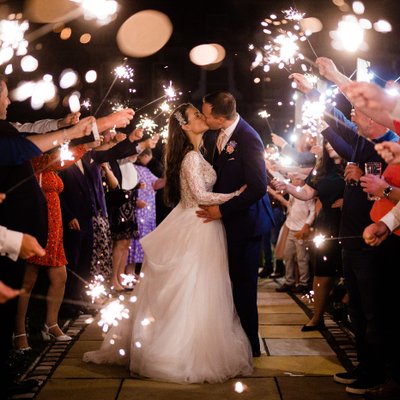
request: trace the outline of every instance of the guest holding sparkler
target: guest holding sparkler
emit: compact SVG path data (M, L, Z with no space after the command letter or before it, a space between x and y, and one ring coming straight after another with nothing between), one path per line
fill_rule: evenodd
M382 295L382 286L379 282L381 276L379 254L375 249L370 248L360 239L342 239L342 253L345 282L349 297L348 311L353 325L356 338L357 354L359 365L354 371L339 373L334 376L335 381L346 385L346 392L353 394L364 394L368 390L382 383L385 379L385 359L383 350L382 325L382 316L379 310L379 302ZM352 123L340 111L333 107L328 107L328 111L324 117L327 124L321 133L338 153L353 164L345 167L345 179L348 184L345 187L340 230L339 236L350 236L361 237L364 228L371 223L370 212L373 203L369 200L359 184L353 182L359 182L366 162L381 162L383 170L386 166L384 160L374 151L374 143L385 141L398 141L398 136L387 128L375 122L357 109L352 112ZM317 64L321 75L338 85L342 85L349 82L348 78L339 72L332 60L322 57L317 59ZM313 95L312 89L299 73L292 75L300 91Z
M339 232L339 227L343 194L345 184L343 178L343 161L333 149L326 140L324 142L322 156L318 159L317 164L306 180L306 185L299 190L296 186L275 180L273 184L277 190L286 191L294 197L305 201L318 197L322 205L315 222L314 228L316 233L336 237ZM332 241L328 245L318 248L313 251L315 269L313 282L314 300L314 314L310 321L302 327L302 332L312 331L325 328L323 316L329 296L334 284L335 278L342 277L342 272L341 247L337 241Z

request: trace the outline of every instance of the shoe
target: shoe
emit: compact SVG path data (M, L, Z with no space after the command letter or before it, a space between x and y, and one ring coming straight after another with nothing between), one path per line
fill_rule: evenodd
M7 394L10 398L15 395L19 395L32 392L32 390L40 386L41 382L39 380L33 379L29 379L22 381L13 383L12 385L8 387L7 392Z
M18 338L23 337L27 337L27 335L26 333L22 333L24 334L13 335L13 340L16 353L21 354L23 354L31 350L32 350L31 346L24 347L18 348L15 345L15 339Z
M257 351L253 351L252 354L253 357L260 357L261 355L261 354L260 350L255 350Z
M270 276L272 272L272 267L262 267L258 275L261 278L268 278L268 276Z
M396 400L400 399L400 383L398 383L392 379L382 385L374 389L368 390L365 394L365 399L370 400Z
M53 324L55 325L47 326L45 323L44 328L45 329L41 331L42 337L44 342L54 340L56 341L63 342L71 341L72 339L71 337L65 334L64 334L57 336L56 336L50 332L50 328L51 329L55 327L58 327L58 324Z
M322 330L326 329L325 323L323 322L320 323L316 325L303 325L303 327L301 329L302 332L309 332L313 331Z
M349 372L345 372L337 373L334 376L334 381L341 384L345 384L348 385L353 383L359 378L360 374L359 370L357 368Z
M347 386L346 387L346 392L352 394L360 395L364 395L369 390L377 388L384 383L384 379L374 379L368 378L364 376L360 376L357 380Z
M294 289L294 285L290 285L284 284L283 285L275 289L276 292L290 292Z
M292 289L292 292L295 293L304 294L308 292L309 290L307 285L298 285Z

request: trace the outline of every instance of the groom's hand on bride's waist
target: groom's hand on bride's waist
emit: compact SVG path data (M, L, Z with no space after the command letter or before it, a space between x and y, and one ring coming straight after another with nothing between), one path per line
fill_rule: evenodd
M208 206L201 205L199 206L201 210L196 211L196 215L200 218L204 219L203 223L207 223L215 220L223 218L221 213L218 205L214 205Z

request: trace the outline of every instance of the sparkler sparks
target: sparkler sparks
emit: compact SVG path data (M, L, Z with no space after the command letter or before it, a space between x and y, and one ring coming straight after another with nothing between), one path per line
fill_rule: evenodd
M61 166L64 166L65 161L72 161L75 159L72 152L70 151L69 146L69 141L65 142L60 146L60 162Z
M14 52L17 55L23 55L27 54L28 41L24 37L25 33L29 28L29 24L26 20L22 21L15 19L10 19L6 20L0 20L0 65L10 60L14 56Z
M152 134L154 134L156 129L158 126L158 124L151 118L146 114L142 116L141 117L137 125L137 127L139 127L145 130L146 130Z
M130 67L125 64L117 66L114 70L115 76L120 79L121 82L125 81L123 80L128 80L129 82L133 82L134 70Z
M119 322L124 319L129 319L129 310L122 304L120 298L111 302L105 307L100 311L101 316L98 325L102 328L103 332L107 332L111 326L118 326Z
M81 5L82 9L85 19L91 20L92 19L96 19L97 23L103 25L108 23L113 20L117 12L118 8L118 3L114 0L70 0Z
M107 292L105 287L104 284L105 278L101 275L96 275L93 282L89 283L90 284L86 287L89 289L85 292L91 299L92 303L102 298L102 296L107 296Z
M164 91L166 96L168 100L172 100L172 101L176 99L179 94L182 94L177 92L172 85L172 81L170 81L168 86L163 85Z
M324 235L320 234L316 236L313 239L313 241L316 247L318 248L324 243L326 239Z
M297 10L291 7L291 8L282 11L285 17L285 19L295 21L299 21L303 19L305 15L305 13L301 13Z

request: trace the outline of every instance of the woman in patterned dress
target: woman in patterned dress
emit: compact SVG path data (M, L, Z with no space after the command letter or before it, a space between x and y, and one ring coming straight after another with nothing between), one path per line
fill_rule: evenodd
M146 148L138 157L138 161L135 167L138 173L139 182L144 183L143 188L139 188L138 193L138 199L144 202L145 206L141 208L137 208L138 238L131 241L128 258L128 266L138 274L140 271L140 265L136 265L143 262L144 253L139 240L156 228L156 210L155 197L156 191L164 187L165 183L165 179L156 177L146 165L152 160L152 151L150 148Z

